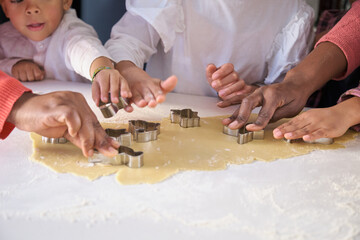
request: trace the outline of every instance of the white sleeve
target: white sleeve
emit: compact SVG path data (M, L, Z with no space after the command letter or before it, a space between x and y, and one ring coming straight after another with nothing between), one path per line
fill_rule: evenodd
M302 60L309 52L309 47L313 37L313 29L312 31L314 17L314 13L312 8L304 2L297 13L276 37L270 51L267 55L266 60L268 69L268 73L264 83L269 84L280 82L284 79L286 73Z
M59 31L60 34L65 34L65 38L66 40L64 44L65 59L66 67L69 69L73 69L75 72L88 79L92 79L91 78L90 68L93 61L97 58L102 56L111 59L110 55L103 45L99 39L97 34L93 27L87 24L73 15L65 15L63 23L66 29L65 33L63 31Z
M111 34L111 38L106 42L105 46L108 51L111 55L115 62L119 62L125 60L131 61L140 68L143 68L144 63L148 61L152 55L157 52L157 46L160 40L160 37L155 29L146 21L142 17L134 15L128 12L113 26Z
M184 19L184 14L182 4L182 0L127 0L126 3L127 12L112 29L111 38L105 45L108 50L112 55L116 62L123 60L129 60L136 64L138 67L142 67L157 50L158 45L161 42L165 53L169 51L173 46L178 32L183 32L185 28Z

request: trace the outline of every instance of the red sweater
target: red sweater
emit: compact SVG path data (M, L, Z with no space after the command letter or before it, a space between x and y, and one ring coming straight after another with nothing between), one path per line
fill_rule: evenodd
M320 39L317 45L322 42L330 42L335 44L342 50L346 57L347 61L347 70L345 74L339 79L342 79L346 77L350 74L357 68L360 66L360 0L353 3L351 8L346 14L334 27L331 31ZM340 97L339 102L343 101L353 96L360 97L360 84L358 87L347 91ZM360 124L352 127L357 131L360 131Z
M331 31L322 37L316 45L317 45L323 42L330 42L336 45L342 50L346 57L348 66L347 65L347 70L344 76L342 76L342 79L346 77L353 72L356 68L360 66L360 0L358 0L352 4L351 8L339 22L333 27Z
M15 102L22 96L24 92L29 92L31 90L22 85L18 80L11 77L0 71L0 104L1 102L0 109L0 139L5 139L15 127L14 125L6 121L10 113Z

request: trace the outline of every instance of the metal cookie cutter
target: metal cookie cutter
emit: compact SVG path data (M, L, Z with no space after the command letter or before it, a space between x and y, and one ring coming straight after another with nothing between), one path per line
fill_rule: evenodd
M285 141L289 143L302 142L314 144L320 144L329 145L333 143L334 143L334 142L333 138L320 138L313 141L305 141L301 138L297 139L288 139L284 138Z
M110 158L103 155L98 152L94 152L93 156L88 158L89 163L99 163L107 165L125 165L131 168L139 168L143 166L144 165L143 158L143 152L139 151L140 152L136 152L132 149L128 147L122 146L121 145L118 149L118 154L114 157Z
M110 102L106 103L100 101L99 106L100 110L105 118L109 118L115 116L115 115L119 110L124 108L128 105L125 100L121 97L119 97L119 103L115 104L110 101L110 93L109 96L109 100Z
M133 140L137 142L145 142L157 140L158 133L159 135L160 133L160 123L154 123L141 120L130 120L129 123L129 131L132 135L133 136Z
M190 109L184 109L180 110L172 109L170 111L170 117L171 123L179 123L181 127L185 128L194 127L199 127L200 125L200 117L198 116L198 112L195 112Z
M105 129L106 134L121 144L119 145L130 147L131 145L131 133L127 132L126 129L113 129L107 128L109 129Z
M238 137L237 142L240 144L244 144L249 142L253 140L260 140L264 139L264 130L254 131L250 131L246 130L246 125L239 129L231 129L227 126L224 126L223 129L223 133L229 135L233 136Z
M42 136L42 142L46 143L57 144L64 144L68 142L68 140L67 139L63 137L59 138L50 138Z

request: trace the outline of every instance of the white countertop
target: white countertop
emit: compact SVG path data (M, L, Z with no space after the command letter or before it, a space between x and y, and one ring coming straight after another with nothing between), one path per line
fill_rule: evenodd
M161 183L124 186L118 184L113 175L101 178L92 182L70 174L60 174L28 159L32 152L32 144L28 133L15 130L8 138L0 143L0 240L41 239L180 239L244 239L248 240L263 239L327 239L360 239L360 137L348 143L344 149L316 151L302 156L270 162L258 162L242 165L232 165L223 171L188 171L179 173ZM158 120L168 116L170 108L192 108L198 111L201 117L232 114L236 107L221 110L215 106L217 99L176 94L168 94L166 102L152 110L146 109L146 117L139 108L133 114L141 116L145 120ZM25 84L37 92L47 92L55 90L69 90L82 92L101 121L103 117L90 98L90 84L48 81Z

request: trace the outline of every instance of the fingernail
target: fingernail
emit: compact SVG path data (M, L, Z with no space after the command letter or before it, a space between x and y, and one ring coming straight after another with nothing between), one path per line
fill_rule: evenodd
M284 136L286 139L291 139L293 136L293 134L291 133L285 133Z
M281 137L282 134L280 130L278 129L274 129L273 132L274 137L279 138L277 137Z
M88 156L91 156L89 157L93 156L94 152L93 148L92 150L91 148L88 152Z
M237 127L238 123L239 122L235 121L233 122L228 125L229 128L234 129Z
M224 90L220 90L219 93L220 98L221 97L225 95L226 93L226 91Z
M213 81L211 84L212 87L215 88L219 86L219 81Z

